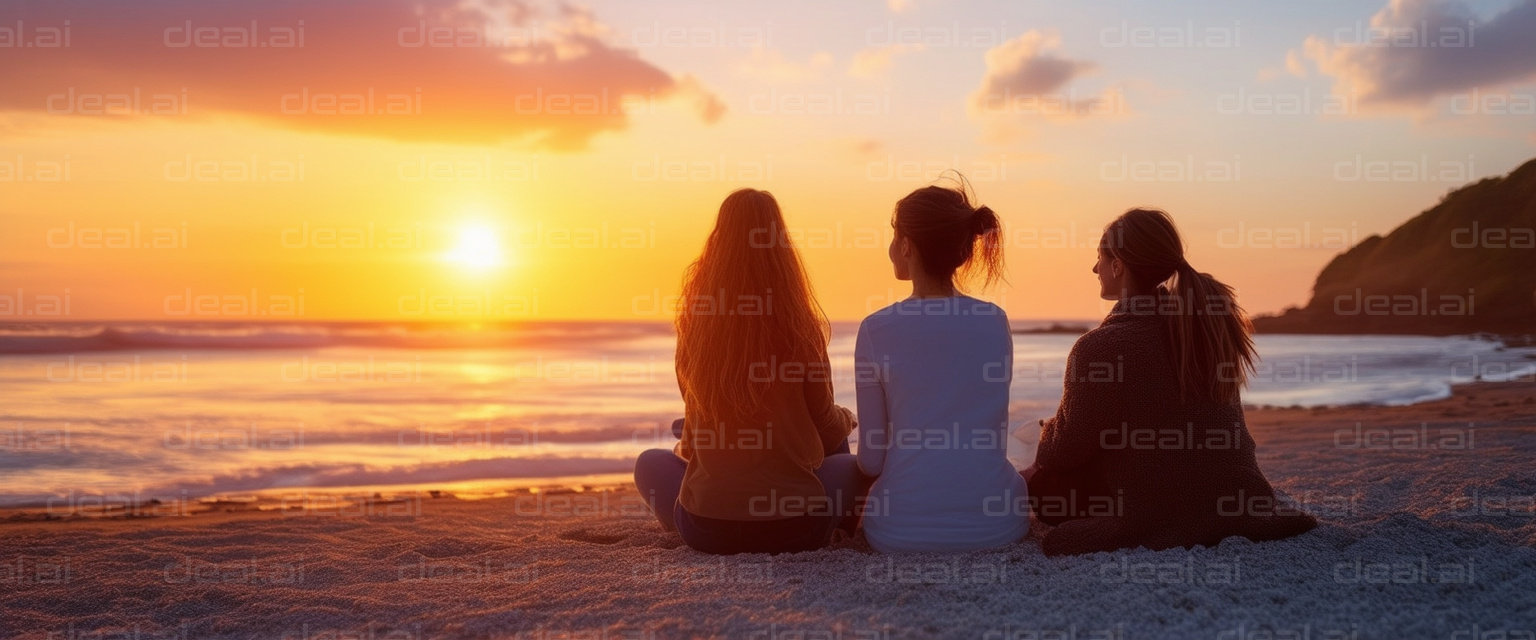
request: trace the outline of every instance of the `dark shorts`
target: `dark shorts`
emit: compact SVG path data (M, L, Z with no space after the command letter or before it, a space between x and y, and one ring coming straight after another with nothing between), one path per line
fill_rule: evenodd
M830 539L836 518L829 515L807 515L775 520L743 521L717 519L691 514L679 503L674 506L674 521L684 541L689 547L705 553L725 555L744 553L789 553L815 550L825 546Z

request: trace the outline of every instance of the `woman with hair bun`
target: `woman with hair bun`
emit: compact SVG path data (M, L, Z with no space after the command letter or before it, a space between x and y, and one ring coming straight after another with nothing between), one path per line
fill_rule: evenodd
M1213 546L1231 535L1264 542L1310 531L1317 521L1278 497L1256 463L1255 443L1246 427L1239 395L1255 358L1252 329L1231 287L1193 268L1185 258L1183 243L1170 215L1157 209L1132 209L1106 226L1093 270L1099 280L1101 298L1118 301L1101 326L1081 336L1069 355L1061 404L1055 416L1042 422L1036 462L1025 472L1036 519L1055 526L1042 540L1047 556L1141 547L1157 550L1198 545Z
M961 294L958 285L978 275L984 286L1002 277L1003 261L999 218L988 206L975 207L963 190L932 186L917 189L897 203L892 222L895 233L888 252L897 279L913 282L912 296L865 317L859 329L855 351L859 434L858 465L865 475L876 477L862 512L866 538L877 551L963 551L1014 543L1028 531L1029 519L1026 484L1006 456L1012 341L1007 317L999 306Z

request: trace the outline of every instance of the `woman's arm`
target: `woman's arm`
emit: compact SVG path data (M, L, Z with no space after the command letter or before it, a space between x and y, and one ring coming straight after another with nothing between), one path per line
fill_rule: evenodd
M834 403L831 367L825 352L822 352L819 363L807 368L808 373L805 384L806 402L821 439L824 451L832 451L837 449L845 442L857 423L853 415L849 410Z
M890 440L885 390L876 359L874 346L865 326L861 324L855 347L855 378L859 428L860 434L857 455L858 466L865 475L873 477L881 474Z

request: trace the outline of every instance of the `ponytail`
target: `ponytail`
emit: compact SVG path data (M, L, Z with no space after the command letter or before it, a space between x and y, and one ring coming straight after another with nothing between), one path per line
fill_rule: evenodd
M979 273L983 289L1004 278L1003 267L1003 246L1000 217L989 207L982 206L974 210L971 216L971 229L976 238L971 257L959 270L961 280L970 280Z
M1183 256L1183 244L1171 217L1164 211L1153 209L1132 209L1106 227L1104 248L1127 265L1131 275L1144 284L1157 284L1158 295L1168 303L1158 305L1182 402L1238 403L1256 358L1256 350L1252 338L1252 325L1236 299L1235 290L1209 274L1197 272Z
M1253 366L1255 347L1251 337L1252 327L1242 308L1236 303L1234 290L1209 274L1199 272L1182 260L1163 292L1174 304L1166 305L1177 312L1162 315L1182 403L1194 400L1231 404L1239 402L1240 393Z

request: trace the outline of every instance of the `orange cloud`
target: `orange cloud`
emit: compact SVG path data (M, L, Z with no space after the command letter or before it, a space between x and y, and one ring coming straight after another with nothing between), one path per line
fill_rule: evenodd
M316 3L293 0L173 0L144 4L56 0L11 2L0 8L0 73L0 110L98 118L242 116L285 128L403 140L479 144L510 140L559 149L581 149L598 133L625 129L632 117L677 101L695 110L706 123L716 121L726 106L691 76L675 76L608 41L605 28L588 10L567 6L552 7L529 0L485 0L476 4L449 0L341 0ZM16 31L7 47L6 30Z
M886 46L869 48L859 51L855 56L848 71L850 76L864 78L870 78L878 76L886 71L892 64L896 56L911 52L920 52L926 48L923 44L895 44Z

